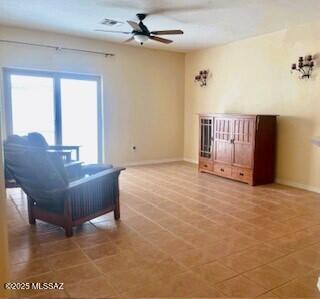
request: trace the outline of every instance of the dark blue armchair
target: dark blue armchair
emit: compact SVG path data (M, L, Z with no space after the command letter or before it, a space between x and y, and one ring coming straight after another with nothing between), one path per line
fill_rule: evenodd
M15 135L8 137L4 144L4 148L5 166L6 170L14 179L26 194L28 198L28 204L29 224L35 224L37 218L38 219L63 227L67 237L72 236L72 227L78 225L109 212L113 211L116 220L120 219L119 190L119 175L124 168L115 168L111 166L91 165L89 169L89 175L87 167L83 167L83 173L82 177L74 181L69 178L61 158L57 153L49 151L45 148L40 146L34 146L27 137L22 137Z

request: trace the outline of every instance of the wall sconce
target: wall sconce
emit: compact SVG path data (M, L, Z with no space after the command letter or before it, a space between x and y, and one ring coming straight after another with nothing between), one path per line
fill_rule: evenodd
M314 64L315 66L314 60L312 55L309 55L305 57L299 57L298 64L294 63L291 67L291 71L296 71L300 73L300 79L310 78L313 70Z
M207 85L207 81L209 73L209 70L201 70L198 75L196 75L194 79L196 83L197 82L201 83L200 84L200 87L206 86Z

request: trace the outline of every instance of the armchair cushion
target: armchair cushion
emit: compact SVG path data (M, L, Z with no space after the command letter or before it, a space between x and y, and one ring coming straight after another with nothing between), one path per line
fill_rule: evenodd
M6 140L4 143L4 146L8 144L13 144L23 146L28 146L28 141L26 137L22 137L17 135L10 135ZM7 162L7 159L4 160L5 176L5 180L8 181L15 181L15 179L13 175Z
M15 136L11 136L5 141L4 148L6 167L20 186L24 186L26 193L32 196L38 196L44 192L65 188L68 184L67 177L63 167L62 163L57 156L51 153L49 154L46 150L29 146L28 142L23 137Z
M43 135L37 132L33 132L28 134L27 138L30 146L44 148L42 149L46 149L48 148L48 144L46 140L43 136Z

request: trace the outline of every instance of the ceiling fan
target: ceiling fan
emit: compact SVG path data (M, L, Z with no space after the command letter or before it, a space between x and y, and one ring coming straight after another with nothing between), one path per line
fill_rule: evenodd
M148 15L143 13L139 13L136 15L139 20L139 23L138 23L134 21L127 21L127 23L134 29L131 31L114 31L110 30L96 29L95 31L114 33L119 33L128 35L132 36L124 42L129 42L133 40L137 41L138 42L142 45L149 39L166 44L172 43L174 41L157 36L159 35L170 35L183 34L183 30L170 30L152 31L150 32L147 27L143 22L143 21L146 17Z

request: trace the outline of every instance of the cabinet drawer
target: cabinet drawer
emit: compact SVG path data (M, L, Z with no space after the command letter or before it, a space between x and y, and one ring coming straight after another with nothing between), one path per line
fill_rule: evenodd
M242 181L251 183L250 182L252 181L252 170L243 168L236 167L232 167L232 178Z
M214 167L213 169L215 173L222 176L231 177L231 167L223 164L215 163L214 162Z
M213 169L213 162L209 161L200 160L199 163L199 169L203 170L212 171Z

